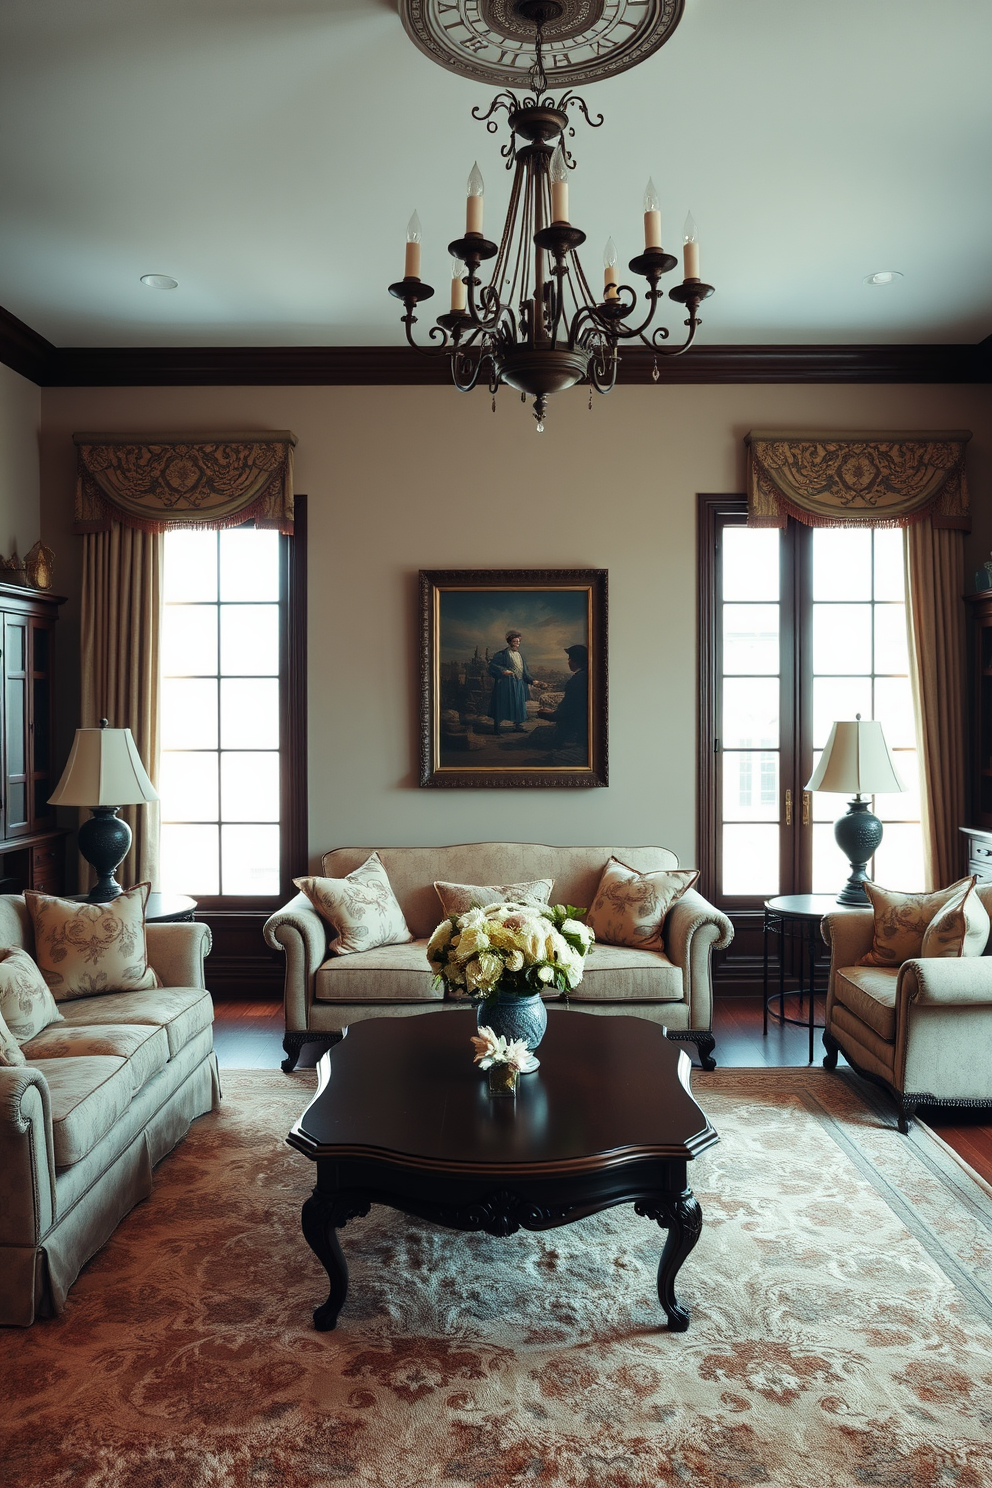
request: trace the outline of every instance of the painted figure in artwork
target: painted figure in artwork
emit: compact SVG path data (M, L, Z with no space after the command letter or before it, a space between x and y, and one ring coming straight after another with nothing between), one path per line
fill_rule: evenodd
M565 648L569 669L572 674L566 684L561 701L553 711L543 709L537 714L540 718L556 724L554 735L543 747L555 748L575 744L586 744L588 732L588 648L585 644L576 644Z
M489 709L493 722L493 733L498 734L504 720L517 732L524 732L524 723L527 717L526 708L530 685L541 686L531 675L520 649L522 636L519 630L511 629L506 634L506 647L496 652L490 659L489 671L494 680Z

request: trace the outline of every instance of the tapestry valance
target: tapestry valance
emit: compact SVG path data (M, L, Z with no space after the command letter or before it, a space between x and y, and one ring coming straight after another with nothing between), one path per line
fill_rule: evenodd
M902 527L929 517L935 527L971 530L964 456L970 431L821 433L753 431L746 436L747 458L748 527L785 527L790 516L810 526Z
M74 532L107 531L114 522L150 532L162 532L175 527L221 528L251 522L257 527L274 528L285 534L293 533L293 451L297 436L286 430L254 433L180 434L73 434L78 456Z

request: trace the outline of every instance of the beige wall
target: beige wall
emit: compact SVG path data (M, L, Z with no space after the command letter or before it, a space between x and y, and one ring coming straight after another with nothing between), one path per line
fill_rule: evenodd
M39 538L41 529L40 507L38 434L40 419L41 391L36 385L4 365L0 363L0 554L8 558L14 547L22 558Z
M71 596L62 633L62 658L71 662L78 644L78 542L70 535L74 430L193 430L291 428L298 434L296 487L310 496L309 576L310 809L312 854L334 845L443 843L490 838L576 843L658 843L694 863L697 695L695 493L743 490L743 435L751 428L971 428L970 470L976 518L969 568L992 543L992 437L987 428L990 397L984 386L758 386L620 387L589 410L580 389L555 399L542 436L516 396L503 389L493 417L486 392L462 395L449 388L173 388L47 390L43 393L42 514L44 536L59 557L59 588ZM416 787L417 573L420 568L551 567L606 567L610 586L610 788L595 790L432 791ZM67 746L75 720L75 681L66 674L61 714Z

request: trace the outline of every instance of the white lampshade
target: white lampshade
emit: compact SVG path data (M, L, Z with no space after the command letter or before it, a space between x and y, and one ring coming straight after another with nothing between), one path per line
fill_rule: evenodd
M157 800L159 796L146 774L130 730L104 727L77 729L68 763L48 804L70 806L119 806Z
M863 721L858 714L856 721L839 721L834 723L823 753L805 789L840 794L868 794L902 792L907 789L897 771L880 723L872 720Z

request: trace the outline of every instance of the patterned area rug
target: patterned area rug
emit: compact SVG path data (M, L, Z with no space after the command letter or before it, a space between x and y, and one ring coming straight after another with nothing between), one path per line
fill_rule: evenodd
M325 1277L299 1233L299 1206L312 1184L312 1166L281 1141L312 1090L312 1074L226 1072L223 1112L202 1118L157 1171L154 1195L133 1212L77 1281L64 1317L2 1333L2 1481L12 1488L293 1488L337 1482L369 1488L660 1488L736 1488L765 1483L780 1488L984 1488L992 1482L992 1191L927 1132L898 1136L889 1109L866 1103L864 1086L819 1070L720 1071L694 1077L694 1090L723 1138L689 1169L704 1212L703 1236L679 1276L679 1295L693 1310L688 1333L667 1333L654 1288L662 1231L625 1207L550 1232L499 1239L448 1232L379 1208L343 1231L352 1288L336 1332L316 1334L309 1311L326 1295Z

